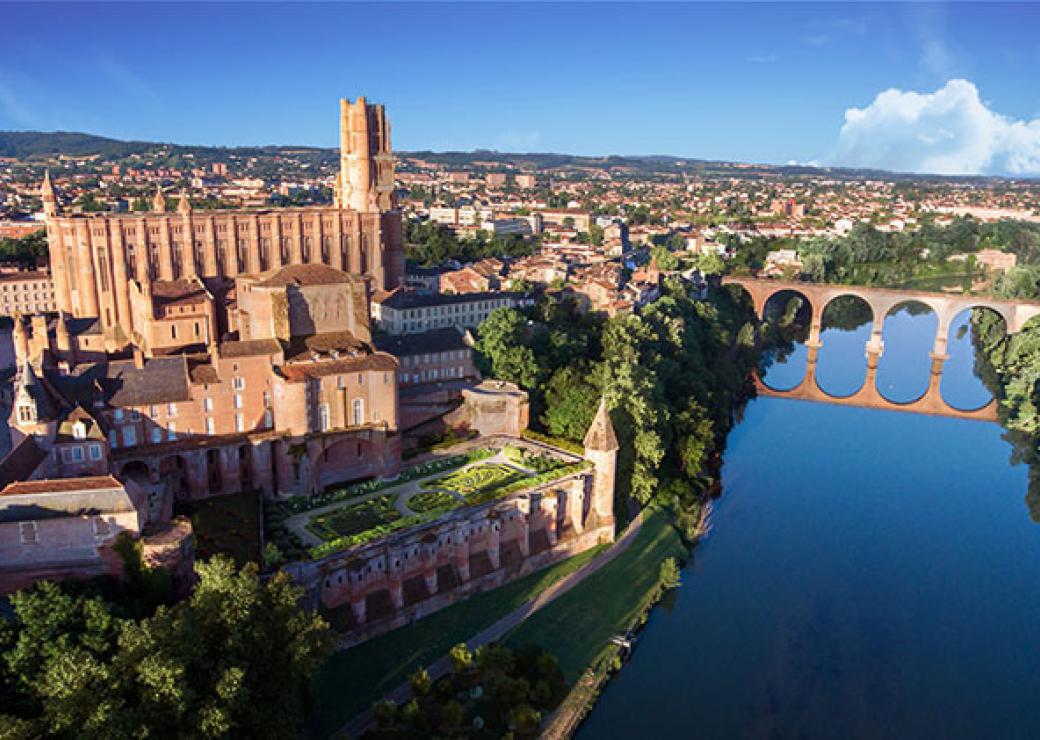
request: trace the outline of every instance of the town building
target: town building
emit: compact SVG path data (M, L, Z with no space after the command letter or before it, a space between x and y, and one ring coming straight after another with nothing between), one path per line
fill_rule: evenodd
M534 305L534 298L526 294L513 292L492 292L453 294L436 294L398 289L373 296L371 303L372 317L377 327L386 333L394 334L418 333L438 328L451 327L461 330L478 327L494 309L505 307L514 308Z
M52 312L56 310L54 287L50 274L43 270L19 270L15 271L0 271L0 315L9 316L47 312Z
M382 335L375 338L374 344L381 351L393 355L398 361L400 367L398 376L401 389L450 380L472 380L478 376L474 363L473 350L466 342L463 334L454 328L446 327L413 334Z

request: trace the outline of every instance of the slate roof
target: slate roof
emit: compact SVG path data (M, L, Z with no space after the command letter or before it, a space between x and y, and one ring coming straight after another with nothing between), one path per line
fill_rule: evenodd
M21 439L17 445L0 461L0 486L5 486L15 481L23 480L31 476L48 455L35 441L31 435Z
M524 293L507 291L493 292L482 292L459 294L438 294L416 291L407 291L398 289L388 293L384 292L374 296L372 300L386 306L397 309L404 309L470 303L487 300L504 299L511 299L517 303L528 297Z
M187 359L183 356L146 359L143 368L137 368L133 361L119 361L108 364L106 375L100 382L106 393L106 400L110 405L125 407L141 406L153 404L186 401L191 399Z
M398 335L383 335L375 337L373 341L377 349L400 357L431 353L469 349L465 342L461 333L453 327L445 327L419 333Z

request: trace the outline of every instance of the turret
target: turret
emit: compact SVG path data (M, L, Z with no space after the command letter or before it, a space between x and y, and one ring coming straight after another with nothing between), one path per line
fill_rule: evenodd
M601 521L612 521L614 517L614 497L617 453L619 446L614 428L604 398L601 402L584 440L585 458L594 465L593 508Z
M65 312L58 312L58 317L55 334L56 334L56 349L60 359L66 362L69 372L74 368L76 360L72 337L67 322Z
M55 191L49 175L49 170L46 170L43 182L41 188L41 196L43 203L43 210L45 219L50 219L58 215L59 210Z
M153 199L152 210L158 212L165 212L166 208L166 202L165 197L162 191L161 185L157 185L156 193Z
M192 208L189 196L188 197L187 191L182 189L179 199L177 209L180 214L187 215L192 212Z
M16 361L16 365L20 366L28 360L29 353L28 336L24 323L23 318L21 314L16 314L13 318L14 322L13 333L13 339Z

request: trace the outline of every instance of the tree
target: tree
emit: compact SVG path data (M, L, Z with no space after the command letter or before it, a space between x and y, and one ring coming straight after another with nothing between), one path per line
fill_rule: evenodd
M524 388L531 389L537 385L540 375L540 370L533 351L524 344L527 326L527 321L522 314L512 308L501 308L493 310L479 328L478 350L494 377L516 383Z
M578 365L564 367L556 371L550 379L545 390L546 410L542 417L542 422L552 435L575 441L582 440L595 414L601 393L597 387L588 380L590 374L586 368Z
M5 692L0 698L3 713L30 722L37 734L74 734L80 737L174 736L293 736L315 703L314 678L329 648L328 626L319 616L302 611L297 605L301 592L283 572L262 583L253 564L236 571L231 560L222 556L196 565L199 580L190 598L171 607L160 606L153 616L138 620L118 617L118 607L97 597L73 596L48 582L12 597L16 621L2 638Z
M676 588L681 584L681 572L675 557L668 557L661 562L659 572L659 583L662 588L668 590Z
M697 268L703 275L716 275L722 273L725 268L725 264L720 255L715 250L710 250L699 254L697 261Z

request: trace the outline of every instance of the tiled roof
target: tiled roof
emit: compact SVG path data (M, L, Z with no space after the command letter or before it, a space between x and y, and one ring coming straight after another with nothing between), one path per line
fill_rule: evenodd
M282 267L261 274L256 285L266 287L280 287L290 285L316 285L358 282L359 278L331 267L321 264L299 264Z
M351 372L370 371L397 371L397 362L392 356L381 352L355 357L348 357L335 360L321 360L313 362L297 362L283 366L282 371L288 381L294 382L313 377L320 377Z

